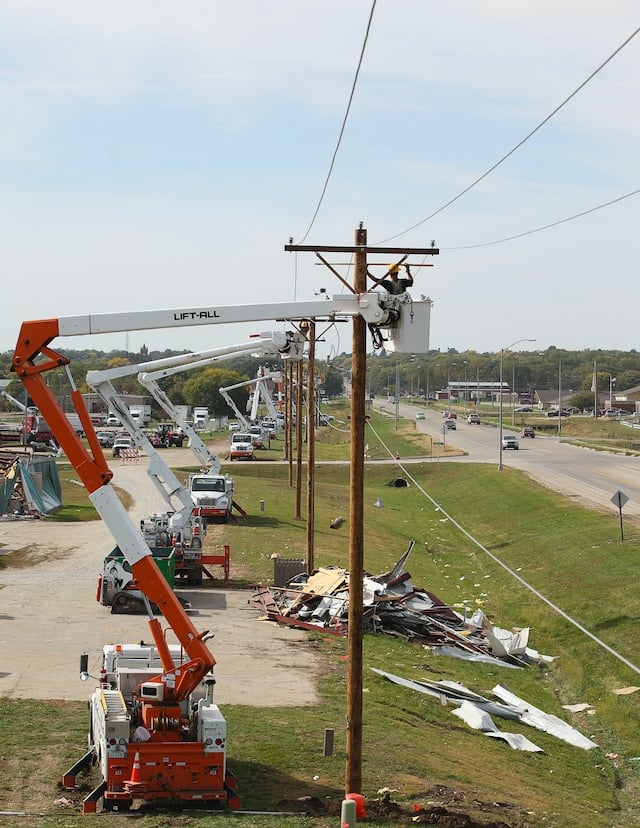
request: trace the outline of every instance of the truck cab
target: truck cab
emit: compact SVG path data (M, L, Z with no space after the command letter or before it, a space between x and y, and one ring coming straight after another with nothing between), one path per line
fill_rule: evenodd
M233 482L231 478L225 475L202 472L191 474L188 479L186 487L189 492L194 503L194 507L205 521L212 520L220 522L227 522L231 514L233 502Z

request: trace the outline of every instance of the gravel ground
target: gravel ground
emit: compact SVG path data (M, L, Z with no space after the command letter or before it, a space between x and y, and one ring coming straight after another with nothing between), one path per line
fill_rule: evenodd
M96 675L103 643L151 641L145 616L115 615L96 601L97 581L105 555L115 544L103 521L69 524L24 520L0 520L0 544L5 550L23 550L23 567L0 570L0 695L16 698L87 700L91 687L79 680L79 655L88 652L91 672ZM259 620L259 612L247 606L251 592L208 586L181 590L191 603L190 615L197 628L216 634L209 646L216 659L216 701L220 704L271 706L312 704L317 701L315 678L321 666L306 642L305 633ZM117 459L113 461L114 483L136 497L131 513L136 521L141 515L161 510L158 493L146 473L146 460L137 465L122 465ZM193 463L193 456L184 449L184 460L172 449L172 465Z

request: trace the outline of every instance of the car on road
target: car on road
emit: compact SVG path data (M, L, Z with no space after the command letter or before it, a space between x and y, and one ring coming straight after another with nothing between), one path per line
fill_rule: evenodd
M416 413L416 420L424 420L425 418L425 413L421 411L420 411Z
M520 433L520 438L535 438L535 429L531 426L525 426Z
M517 413L528 413L533 412L533 408L530 406L526 405L516 408L515 411Z
M118 436L114 441L112 447L112 457L119 457L122 450L134 448L134 443L131 437L126 437Z
M506 450L507 449L519 450L519 443L517 437L514 435L504 435L502 439L502 448Z
M113 432L105 431L101 431L96 434L99 443L102 448L109 448L113 445L115 437Z
M558 409L552 409L547 412L546 417L569 417L570 415L569 410L563 409L561 413Z
M456 430L457 428L456 419L452 418L447 418L444 423L445 429L450 430Z
M468 416L467 420L468 424L479 424L481 423L480 416L478 413L470 413Z

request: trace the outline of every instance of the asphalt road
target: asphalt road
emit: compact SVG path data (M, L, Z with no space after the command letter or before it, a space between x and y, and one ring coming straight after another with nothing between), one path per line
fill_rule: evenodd
M519 469L541 484L568 497L581 500L617 515L619 510L611 501L612 495L621 490L629 499L623 509L623 516L640 522L640 458L576 447L563 442L561 437L540 435L533 438L519 438L519 450L502 450L502 465ZM452 458L452 462L475 462L499 464L499 430L492 424L471 425L459 415L456 430L445 433L446 444L467 452L463 456ZM443 420L441 412L426 411L425 420L416 420L417 428L438 440L443 440ZM412 405L400 404L399 415L411 419L419 409ZM518 434L520 429L511 427L510 415L503 418L503 434ZM387 404L380 407L391 414L395 413L395 406Z

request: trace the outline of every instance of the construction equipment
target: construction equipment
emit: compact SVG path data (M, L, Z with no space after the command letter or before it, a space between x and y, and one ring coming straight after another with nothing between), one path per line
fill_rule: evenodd
M144 367L156 367L158 363L169 364L187 358L191 355L182 355L164 359L87 373L87 382L115 413L137 448L149 457L147 472L163 499L166 511L153 513L140 520L140 531L150 547L173 547L176 551L176 578L190 585L202 584L202 540L206 527L200 515L195 512L191 498L144 432L142 425L120 398L113 384L114 380L137 373ZM99 593L99 600L109 607L109 596L114 595L121 582L119 577L112 583L110 569L102 572L102 589ZM131 606L136 606L136 602L131 602Z
M80 392L69 369L69 358L50 347L54 338L147 329L248 322L262 319L295 320L319 317L332 320L360 315L379 332L383 326L398 347L413 353L423 349L428 337L428 318L431 302L413 302L404 293L398 296L376 291L342 296L322 302L300 302L230 308L207 307L75 316L23 322L11 364L32 400L44 416L131 569L132 576L146 599L153 644L119 645L104 650L101 670L90 703L89 751L63 775L63 786L75 789L77 775L95 761L100 769L101 781L84 800L83 812L95 812L100 799L105 809L128 809L134 799L215 802L238 808L237 782L226 762L226 723L213 698L215 659L207 646L208 632L198 632L156 564L150 548L122 505L111 482L113 474L108 466ZM88 444L87 449L63 411L44 376L50 371L63 366L71 389L71 400L82 424ZM114 392L112 404L118 405L118 414L125 421L129 416ZM90 678L87 654L81 660L81 678ZM166 630L150 610L153 602L166 621ZM179 644L171 647L166 635L172 630Z
M243 429L246 431L257 422L259 404L262 399L272 421L277 421L277 411L267 384L268 381L281 382L281 372L271 372L260 366L255 378L218 389L219 391L242 425ZM229 392L246 386L253 386L253 391L251 399L251 408L248 418L240 411Z
M232 514L233 507L243 515L247 514L233 498L234 487L232 478L221 473L221 464L199 435L194 425L188 422L179 406L174 405L159 384L160 380L180 372L202 368L220 361L232 359L244 353L260 356L279 356L284 359L299 359L303 357L305 340L298 332L265 332L244 343L212 350L208 357L153 371L141 371L137 377L138 381L181 429L188 438L188 444L200 465L202 471L190 474L185 483L185 487L202 519L226 522Z

